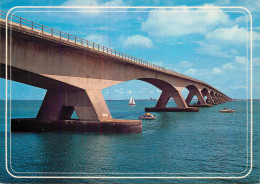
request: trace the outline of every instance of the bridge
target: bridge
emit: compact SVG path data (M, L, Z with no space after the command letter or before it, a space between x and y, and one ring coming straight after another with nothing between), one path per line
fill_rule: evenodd
M207 83L159 66L137 58L78 37L11 14L6 22L6 12L2 11L0 20L1 32L0 61L1 77L5 79L7 71L8 79L48 90L46 94L36 118L30 119L12 119L12 131L27 130L53 130L62 127L62 129L75 129L79 130L83 128L92 131L141 132L143 127L140 120L121 120L113 119L107 106L101 91L103 89L130 80L140 80L151 84L159 88L162 92L155 107L151 107L144 109L147 111L189 111L191 112L198 111L200 107L208 107L229 101L231 101L231 98ZM166 107L170 98L173 98L178 107ZM185 88L189 89L189 94L185 100L180 91ZM70 119L74 109L79 119L77 120ZM190 104L194 96L199 100L196 104ZM6 58L8 67L6 72Z

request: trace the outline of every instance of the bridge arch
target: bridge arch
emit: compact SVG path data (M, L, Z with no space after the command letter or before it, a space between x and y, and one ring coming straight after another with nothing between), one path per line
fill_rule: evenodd
M223 97L224 99L224 97L221 93L220 96L221 103L225 102L224 101Z
M208 89L207 88L203 88L201 91L203 97L205 97L205 100L207 104L209 104L213 105L214 103L212 96L210 94Z
M206 105L206 103L203 97L201 92L197 86L193 85L189 84L191 85L187 85L186 87L189 91L189 93L185 101L186 101L187 105L190 106L188 105L192 106L190 104L194 96L197 96L198 102L194 104L205 105Z
M135 80L138 80L143 81L153 85L154 86L158 88L163 91L177 91L177 89L172 85L164 80L159 79L155 78L139 78Z
M205 86L201 91L201 85L198 85L198 86L194 84L184 80L182 83L178 84L171 80L167 80L167 78L160 78L160 76L155 75L157 76L142 77L138 78L138 76L126 81L137 80L138 80L146 82L156 87L162 91L162 92L159 98L155 107L156 108L166 108L166 106L171 97L173 98L178 108L188 108L189 106L193 107L204 106L212 106L214 103L210 95L209 94L208 90ZM183 97L182 93L181 93L183 89L187 89L189 92L186 99ZM198 102L192 105L189 104L194 96L197 96ZM203 99L203 95L207 97L207 99Z
M153 85L161 90L162 92L159 98L155 107L156 108L165 108L168 102L171 97L173 98L178 108L186 108L188 107L181 93L176 88L176 87L169 83L163 80L154 78L140 78L136 80L140 80L148 83Z
M216 99L215 92L214 91L210 91L210 94L209 92L211 99L212 97L213 103L214 104L218 104L217 97Z
M217 92L216 91L215 95L218 103L221 103L220 96L221 95Z
M205 101L207 101L207 95L205 94L209 93L207 88L203 88L201 91L203 97ZM206 102L206 103L207 103L208 102Z

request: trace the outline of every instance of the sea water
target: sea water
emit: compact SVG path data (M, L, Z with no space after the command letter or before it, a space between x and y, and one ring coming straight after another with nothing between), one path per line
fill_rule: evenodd
M217 105L210 107L200 108L199 112L164 112L152 113L157 116L157 120L142 120L143 132L130 134L113 134L64 132L24 133L11 133L11 165L14 172L29 173L58 173L63 175L77 173L81 175L112 176L116 174L123 176L218 176L241 176L248 171L250 164L250 107L250 102L246 101L237 101ZM257 183L259 179L259 139L260 101L253 101L254 135L254 144L253 171L247 178L240 180L209 180L155 179L151 180L139 179L131 180L121 179L95 180L73 179L68 180L54 179L15 179L6 172L4 160L5 120L5 101L0 101L0 136L1 140L0 151L1 160L0 165L0 182L88 182L118 183L123 182L137 183L148 182L156 182L205 183L212 182L217 183L236 182ZM112 115L116 119L136 119L144 113L144 107L155 107L156 101L136 101L136 106L128 107L128 101L106 101ZM42 101L11 101L12 118L32 118L36 116ZM223 107L235 109L236 113L218 113ZM169 102L169 106L174 105L174 102Z

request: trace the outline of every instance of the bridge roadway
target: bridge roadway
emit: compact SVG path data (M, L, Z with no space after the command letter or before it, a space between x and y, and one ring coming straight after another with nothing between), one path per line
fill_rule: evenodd
M30 131L57 130L64 129L69 130L121 132L142 132L142 126L141 121L137 120L119 120L113 119L103 97L101 90L108 87L127 81L136 79L147 82L159 88L162 92L160 97L155 107L146 108L145 110L150 112L157 111L161 112L170 111L199 111L198 107L208 107L229 101L231 101L231 98L210 85L204 82L176 72L164 68L137 58L114 50L63 32L17 16L10 17L7 24L5 18L6 12L1 11L1 17L0 21L1 31L0 59L1 77L5 78L5 64L6 39L8 44L7 51L8 79L41 88L48 90L36 118L32 119L12 119L12 131ZM166 106L170 98L173 98L178 107L171 108ZM185 100L180 91L185 88L189 89L189 94ZM72 121L71 117L74 110L80 119ZM199 101L195 104L189 104L195 95ZM7 26L8 33L6 38L6 24Z

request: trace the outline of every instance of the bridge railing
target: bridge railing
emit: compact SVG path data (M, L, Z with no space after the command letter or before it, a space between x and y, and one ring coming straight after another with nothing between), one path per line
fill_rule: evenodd
M151 68L171 74L184 78L186 78L209 86L214 89L216 89L215 88L204 82L190 77L186 75L176 72L146 61L135 57L130 55L125 54L121 52L115 50L98 44L79 37L73 35L53 28L32 21L12 14L9 14L8 20L17 25L21 27L21 28L30 29L37 32L60 39L62 41L66 41L70 43L74 43L96 51L102 52L106 54L118 57L133 63L143 65L147 67ZM7 12L0 10L0 18L6 19L7 13Z

